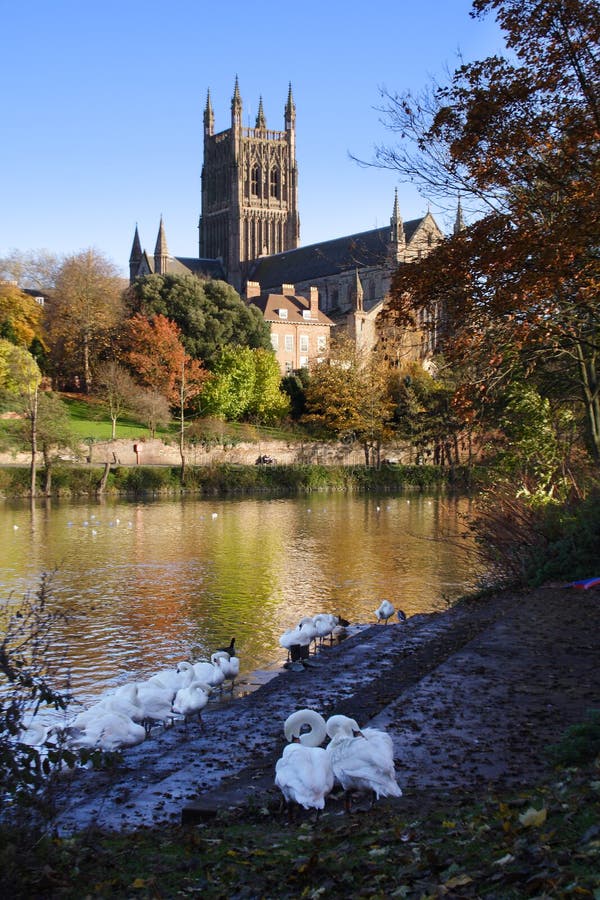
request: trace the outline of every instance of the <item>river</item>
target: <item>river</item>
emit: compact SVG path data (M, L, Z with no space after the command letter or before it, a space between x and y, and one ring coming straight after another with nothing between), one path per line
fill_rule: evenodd
M282 499L178 499L127 502L109 499L97 502L39 501L31 508L28 502L5 501L0 508L0 601L4 613L28 591L37 590L42 572L51 573L51 609L68 613L65 619L56 623L48 665L67 673L76 700L87 705L102 692L130 680L140 679L182 660L205 658L235 635L242 674L280 667L286 657L278 638L302 616L333 611L354 623L376 622L374 612L384 597L409 614L440 610L475 583L478 571L474 555L458 544L469 500L412 493L395 496L324 494Z

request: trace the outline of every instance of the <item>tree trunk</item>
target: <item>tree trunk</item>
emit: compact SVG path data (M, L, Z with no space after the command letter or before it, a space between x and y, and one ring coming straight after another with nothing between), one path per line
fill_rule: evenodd
M38 404L38 388L36 387L34 393L32 405L30 410L31 426L31 454L30 477L30 496L34 497L36 493L36 479L37 457L37 426Z
M103 494L106 488L107 481L111 466L110 462L105 462L104 466L104 470L97 488L96 492L98 495Z
M179 445L181 461L180 478L180 482L183 486L185 482L185 467L186 463L185 456L184 433L184 411L185 389L185 361L182 364L182 370L180 396L180 440Z
M52 479L52 463L49 454L43 449L44 467L44 481L43 492L46 497L50 496Z
M86 394L90 394L91 384L90 355L89 352L89 339L86 333L83 337L83 358L84 370L83 374L84 378L84 390Z

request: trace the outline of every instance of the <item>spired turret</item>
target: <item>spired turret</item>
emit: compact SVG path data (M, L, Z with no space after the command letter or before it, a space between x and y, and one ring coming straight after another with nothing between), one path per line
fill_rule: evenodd
M162 215L161 215L158 234L154 254L154 268L155 274L165 274L168 270L169 253L167 245L166 237Z
M138 274L139 269L143 254L137 224L136 224L133 242L129 260L130 282L134 281Z

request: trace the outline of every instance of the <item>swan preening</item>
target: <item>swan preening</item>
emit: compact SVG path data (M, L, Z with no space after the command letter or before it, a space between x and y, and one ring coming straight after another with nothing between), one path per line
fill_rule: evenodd
M404 623L407 619L407 614L401 609L396 610L393 604L388 600L383 600L375 613L378 623L382 621L387 624L389 619L396 613L399 623Z
M322 716L313 710L303 708L289 716L284 725L284 732L288 743L275 767L275 784L282 792L292 814L294 803L307 809L323 810L325 804L325 799L334 787L334 777L327 751L319 745L326 739L326 724ZM301 730L307 725L311 730L306 733Z
M375 612L376 617L379 622L384 621L384 624L386 624L391 616L393 616L395 609L392 603L388 600L383 600L378 608Z
M234 654L234 638L229 645L232 655L225 649L212 654L211 660L193 663L182 661L175 668L160 670L144 681L128 683L111 692L105 693L97 702L74 717L64 729L64 740L73 749L97 749L111 751L141 743L156 725L169 726L178 718L183 718L186 726L192 717L202 722L201 714L213 693L220 690L226 680L230 681L233 690L235 679L239 673L239 660Z
M352 793L369 793L375 798L392 796L399 797L402 792L396 781L392 741L388 734L380 730L371 728L361 729L355 720L342 715L336 715L327 719L327 733L330 739L327 749L330 755L331 766L335 777L345 791L346 809L350 809L350 800Z
M346 620L339 616L327 613L320 613L311 617L307 616L302 617L296 626L285 631L280 637L279 645L288 651L288 662L295 664L305 662L309 659L311 646L316 650L317 644L322 645L327 636L332 644L335 631L350 624Z
M350 799L353 793L369 793L372 798L401 796L402 792L396 781L392 741L387 733L373 728L361 729L355 720L343 715L334 715L326 721L314 710L302 709L289 716L284 725L285 738L289 741L275 767L275 784L282 792L287 803L300 805L307 809L322 810L336 782L344 789L346 810L350 811ZM330 741L324 749L322 745L328 736Z

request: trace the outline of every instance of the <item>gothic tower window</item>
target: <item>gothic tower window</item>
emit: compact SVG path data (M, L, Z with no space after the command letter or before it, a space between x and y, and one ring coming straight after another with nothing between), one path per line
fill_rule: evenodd
M254 196L258 196L259 192L260 178L260 168L257 166L253 166L251 174L251 194Z
M270 196L276 199L280 198L279 197L279 173L277 169L271 169L270 176Z

